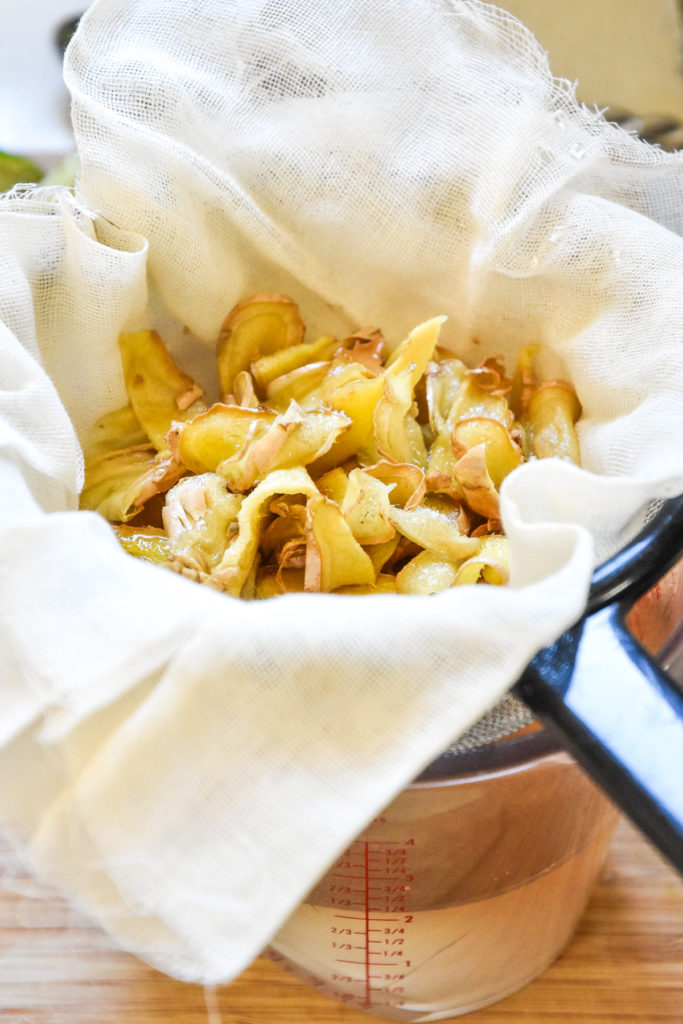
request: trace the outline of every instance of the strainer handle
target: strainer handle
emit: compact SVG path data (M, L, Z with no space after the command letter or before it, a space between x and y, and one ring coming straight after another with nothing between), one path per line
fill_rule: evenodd
M626 626L626 616L635 600L649 589L683 555L683 495L667 503L634 541L595 573L588 604L588 613L579 623L534 658L513 689L617 805L683 875L683 690L635 639Z
M593 575L587 603L587 613L591 613L608 604L628 598L633 602L653 586L678 560L683 554L683 494L663 503L657 514L628 545L596 569Z

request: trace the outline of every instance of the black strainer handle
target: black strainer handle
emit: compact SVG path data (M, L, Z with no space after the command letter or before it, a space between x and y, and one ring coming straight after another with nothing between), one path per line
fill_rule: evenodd
M666 502L654 518L633 541L594 573L585 617L551 646L534 657L513 690L549 729L556 733L564 747L682 875L683 871L683 690L634 638L624 623L631 606L683 556L683 495Z

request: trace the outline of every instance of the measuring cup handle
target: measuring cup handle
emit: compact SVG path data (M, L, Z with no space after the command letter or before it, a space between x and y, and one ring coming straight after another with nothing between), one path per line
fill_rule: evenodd
M608 606L593 613L535 657L513 689L548 728L558 734L564 747L678 870L683 873L683 691L646 652L627 629L624 618L630 604Z

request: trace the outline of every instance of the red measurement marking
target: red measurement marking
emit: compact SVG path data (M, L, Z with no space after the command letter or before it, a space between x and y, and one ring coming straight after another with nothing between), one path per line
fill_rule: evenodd
M335 958L335 962L340 963L360 965L368 967L368 973L366 976L366 983L370 979L376 976L369 973L369 967L380 967L385 968L400 965L398 964L387 964L385 959L376 961L371 960L367 961L364 959L359 961L346 958ZM386 954L388 956L396 956L401 957L400 953ZM402 961L405 966L410 966L410 961ZM369 1005L373 1005L371 1002Z
M368 847L377 847L382 848L386 846L390 846L397 845L401 846L406 844L406 840L394 840L385 839L381 840L369 840L365 842Z
M358 840L346 850L336 865L330 881L328 899L339 908L334 916L341 924L331 929L335 936L333 947L339 953L348 951L348 958L334 957L338 964L360 966L363 974L356 979L341 973L333 979L339 983L361 988L355 997L352 992L336 992L337 996L347 1000L359 1000L358 1004L366 1008L403 1005L400 982L406 977L402 972L411 962L404 960L403 937L405 924L413 919L405 911L405 895L414 877L407 872L407 846L414 845L414 839L404 840ZM342 922L357 923L360 928L343 927ZM357 888L350 883L357 881L361 885ZM339 941L347 935L347 942ZM371 938L371 934L382 936Z
M391 881L404 882L408 880L412 880L412 875L408 875L404 874L394 875L387 875L373 879L375 881L379 883L387 883ZM372 889L381 889L383 886L380 884L371 886Z
M369 891L369 844L365 842L364 849L365 883L365 930L366 934L365 951L365 999L367 1007L371 1007L371 989L369 952L369 928L370 922Z

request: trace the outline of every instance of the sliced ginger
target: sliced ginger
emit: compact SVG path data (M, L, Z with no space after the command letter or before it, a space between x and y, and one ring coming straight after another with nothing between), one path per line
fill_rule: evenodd
M443 316L419 324L387 357L384 336L375 328L364 328L338 341L328 334L308 343L297 305L287 296L264 292L240 303L225 317L216 357L222 400L206 407L199 387L175 362L157 332L141 331L122 334L120 344L129 405L98 420L86 444L86 482L80 506L98 511L112 521L125 551L169 568L236 597L262 599L285 593L320 592L348 595L397 593L424 596L466 584L504 585L509 578L508 545L500 524L499 490L506 477L528 458L553 456L578 462L577 422L582 408L572 386L558 376L538 372L539 346L522 349L512 379L495 355L471 370L439 345ZM145 503L164 499L163 528L123 525L144 518Z

